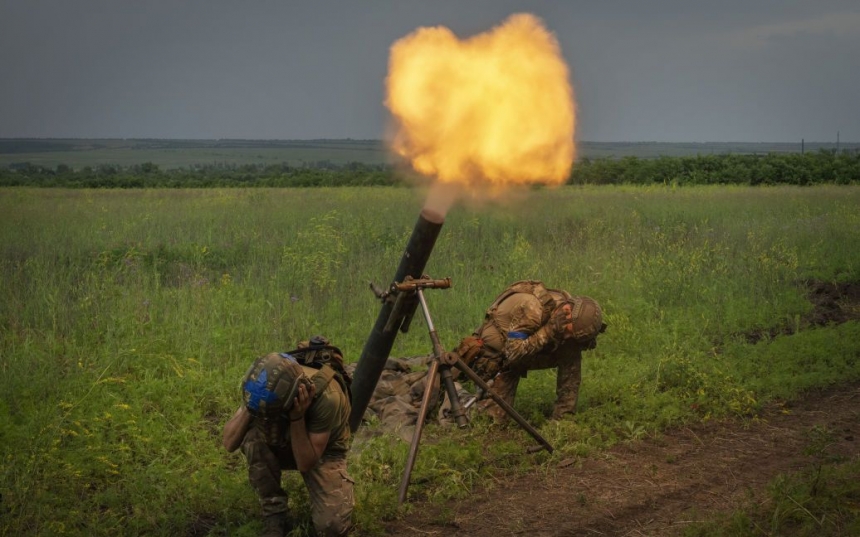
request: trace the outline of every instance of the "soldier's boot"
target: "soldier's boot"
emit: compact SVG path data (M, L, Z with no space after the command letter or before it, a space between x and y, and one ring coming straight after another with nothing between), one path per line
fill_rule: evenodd
M263 516L263 531L261 535L263 537L283 537L292 530L292 525L287 513L284 512Z
M571 416L575 415L576 411L576 400L571 401L558 401L554 406L552 414L552 420L559 420L563 419L567 416Z
M503 400L511 406L513 406L515 396L519 381L522 374L508 371L504 371L497 376L494 381L491 390ZM486 413L493 421L497 425L505 425L511 422L511 419L505 410L500 406L487 394L484 399L479 403L479 409Z
M492 419L493 423L496 425L504 425L510 422L510 419L506 412L489 397L483 400L478 403L479 410Z

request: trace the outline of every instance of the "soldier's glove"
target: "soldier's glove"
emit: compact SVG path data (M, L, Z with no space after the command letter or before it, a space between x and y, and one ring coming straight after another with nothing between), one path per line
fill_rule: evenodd
M483 340L475 336L468 336L462 340L455 351L455 352L466 365L471 367L475 361L480 355L483 350L484 345Z
M546 326L548 329L548 334L554 342L559 343L572 335L572 322L571 307L569 303L565 302L554 310Z

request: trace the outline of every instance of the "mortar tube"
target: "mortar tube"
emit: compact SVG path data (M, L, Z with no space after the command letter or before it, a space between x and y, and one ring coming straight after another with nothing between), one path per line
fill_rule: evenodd
M393 303L384 301L375 324L365 344L354 373L351 388L352 395L349 422L352 433L358 429L389 355L399 328L399 325L388 331L385 328L393 309ZM425 207L420 214L392 282L401 282L408 276L415 278L421 277L444 221L443 215Z

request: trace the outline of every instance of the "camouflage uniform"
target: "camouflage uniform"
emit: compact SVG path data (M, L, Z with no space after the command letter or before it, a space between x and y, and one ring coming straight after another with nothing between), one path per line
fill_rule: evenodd
M310 433L330 432L330 437L324 453L315 467L309 471L301 474L309 492L314 527L319 535L345 535L351 526L351 517L354 506L353 481L346 471L346 456L351 440L348 419L350 412L350 403L337 381L331 381L314 399L305 416L306 426ZM264 516L276 515L288 512L287 494L281 485L281 470L297 470L289 435L289 420L285 415L275 419L254 418L242 442L241 448L248 462L249 481L259 496ZM302 365L307 377L313 377L318 370Z
M493 379L492 390L505 401L512 406L520 378L525 377L529 370L557 368L556 399L552 416L556 419L575 412L581 381L582 351L594 347L597 329L587 343L580 339L561 340L550 325L550 313L565 301L580 300L584 297L573 297L565 291L545 289L538 281L539 287L535 293L517 292L506 297L492 307L485 322L473 333L484 342L483 354L471 366L486 380ZM505 422L509 416L491 398L480 401L479 406L498 422ZM602 324L599 307L589 299L595 305L598 327Z

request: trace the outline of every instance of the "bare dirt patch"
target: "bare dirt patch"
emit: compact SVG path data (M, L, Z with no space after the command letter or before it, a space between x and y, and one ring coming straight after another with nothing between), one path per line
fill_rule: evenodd
M780 475L805 469L816 462L808 451L814 431L826 431L833 437L823 454L841 460L857 460L860 456L860 382L809 392L793 403L775 403L766 408L755 422L724 421L699 424L668 431L656 438L619 445L608 451L575 464L563 461L548 470L543 468L522 476L499 479L496 485L475 492L471 498L442 505L419 504L407 518L389 523L386 528L388 535L430 535L492 537L512 535L549 536L600 535L675 535L702 516L733 510L764 498L767 484ZM805 281L813 311L803 319L801 329L860 318L860 283L838 284ZM781 328L771 334L748 334L752 341L793 331Z
M860 384L851 384L811 393L794 404L775 404L765 410L757 423L722 422L697 425L670 431L658 438L618 446L596 458L587 459L580 465L565 466L564 462L546 472L535 472L500 483L491 489L478 491L469 499L442 506L417 505L408 519L391 522L387 528L388 535L418 535L493 536L526 534L532 536L590 535L672 535L704 513L725 512L761 498L766 485L779 475L797 471L814 463L814 459L805 452L811 441L810 432L815 428L825 428L834 436L826 455L843 459L860 458Z
M800 318L796 324L773 327L769 329L748 332L742 335L748 342L753 344L765 339L772 339L779 335L789 335L801 330L860 319L860 283L856 282L837 283L814 280L807 280L799 283L805 290L806 297L814 308L808 313Z

